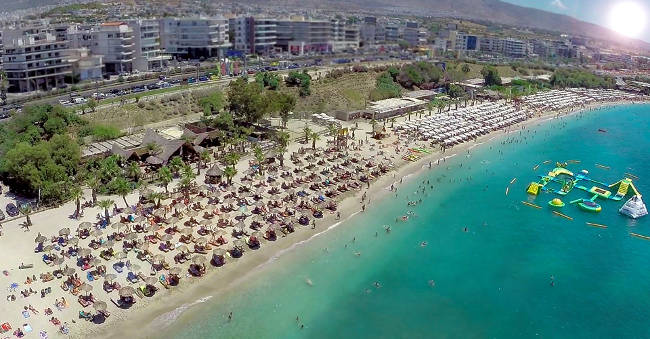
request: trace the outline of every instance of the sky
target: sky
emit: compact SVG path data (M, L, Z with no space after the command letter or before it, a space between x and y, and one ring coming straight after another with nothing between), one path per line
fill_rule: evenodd
M568 15L581 20L593 23L613 29L609 14L617 4L624 3L633 3L642 8L645 18L645 27L637 34L632 37L650 42L650 0L503 0L503 1L527 7L531 7L561 14ZM620 24L629 24L630 20L625 20L625 18L632 18L639 13L629 13L618 19L624 22Z

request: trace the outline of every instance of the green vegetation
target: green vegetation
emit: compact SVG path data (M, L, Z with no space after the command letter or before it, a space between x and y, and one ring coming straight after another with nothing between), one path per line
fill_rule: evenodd
M371 91L369 96L370 100L375 101L384 99L397 97L401 96L402 88L399 84L395 82L391 71L387 71L380 74L376 81L376 88Z
M608 76L599 76L587 71L572 69L557 69L553 74L550 80L552 86L561 88L572 87L599 88L615 88L615 80Z
M266 72L261 72L256 74L255 76L255 80L261 87L265 87L271 89L271 90L275 90L279 87L280 83L280 77L276 73L272 73L268 72L264 71Z
M299 87L299 95L302 97L308 96L311 94L311 90L310 86L311 82L311 76L305 71L301 72L295 71L291 71L285 81L286 85L290 87Z
M499 87L502 83L502 81L498 71L495 67L488 65L487 65L482 68L481 75L483 76L484 80L485 86L490 86L499 85Z
M219 112L224 108L225 102L222 92L218 90L214 90L209 93L205 96L200 98L198 103L203 109L205 115L211 115Z
M0 131L0 175L5 183L15 192L30 198L40 197L42 202L48 204L55 204L64 201L70 197L72 189L77 184L75 181L81 156L79 144L69 136L73 130L85 124L78 116L60 106L42 105L44 106L26 106L20 114L14 115L13 119L7 122Z
M102 141L114 139L118 138L122 135L121 131L117 128L113 126L109 126L100 124L90 124L83 127L79 132L80 137L88 136L92 136L93 141Z
M399 73L394 79L404 88L411 89L415 86L421 88L425 87L430 88L442 78L443 74L442 70L433 64L422 61L402 66Z

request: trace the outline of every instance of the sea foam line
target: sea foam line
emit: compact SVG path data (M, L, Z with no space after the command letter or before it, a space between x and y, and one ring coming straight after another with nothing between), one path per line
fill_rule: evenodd
M157 317L153 319L149 326L153 327L153 328L157 327L161 328L167 326L174 321L183 313L192 307L206 302L212 298L212 295L208 295L188 304L184 304L178 307L171 311L164 313Z

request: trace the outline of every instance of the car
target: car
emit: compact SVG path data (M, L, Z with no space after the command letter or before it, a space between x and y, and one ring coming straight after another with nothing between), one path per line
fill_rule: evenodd
M131 92L133 93L137 93L144 92L145 90L145 88L141 87L135 87L133 88L132 88Z
M14 217L18 216L19 215L19 211L15 204L14 203L10 203L6 205L6 211L9 216Z
M196 79L192 77L189 77L187 81L189 84L196 83Z
M199 79L199 81L203 82L208 81L208 77L206 76L200 76Z
M4 220L5 218L5 217L4 213L0 210L0 221Z

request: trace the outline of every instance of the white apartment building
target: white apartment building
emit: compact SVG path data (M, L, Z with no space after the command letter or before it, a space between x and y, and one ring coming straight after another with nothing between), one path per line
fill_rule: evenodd
M128 26L126 22L106 22L92 30L92 36L90 49L94 55L102 55L105 67L104 71L108 74L116 74L129 73L134 70L133 64L134 60L135 49L133 33L133 29Z
M161 52L159 20L149 20L141 19L139 20L133 20L128 22L128 26L132 29L133 33L134 52L133 63L133 68L142 72L160 70L167 66L168 61L172 58L168 55Z
M66 57L68 46L66 41L56 41L55 36L40 29L18 29L3 32L4 53L2 57L4 70L6 73L10 92L27 92L39 90L47 91L64 85L66 77L71 76L70 66Z
M342 21L332 20L331 22L332 32L331 30L332 47L332 51L337 52L345 51L354 50L358 49L360 44L360 34L359 27L355 25L348 24Z
M332 24L330 21L314 20L278 20L277 23L277 45L283 49L292 53L300 55L312 52L320 53L332 51Z
M103 77L103 55L92 55L88 49L84 48L79 48L77 49L69 49L67 55L69 63L70 62L72 74L72 78L76 81L97 80L101 80Z
M456 32L455 51L465 52L478 51L480 46L479 43L479 38L475 35L468 34L461 32Z
M532 46L526 41L516 39L508 38L504 40L504 54L510 57L516 58L520 58L525 57L529 55L531 50L532 50Z
M228 20L222 17L212 17L208 18L200 17L194 18L165 18L160 20L160 34L162 47L165 52L177 58L185 58L194 59L216 57L223 57L226 50L232 46L229 40L228 34L229 26Z
M243 51L247 53L254 53L262 55L266 55L275 49L277 38L277 20L268 18L240 17L229 20L229 27L234 39L233 44L235 49L239 51Z

